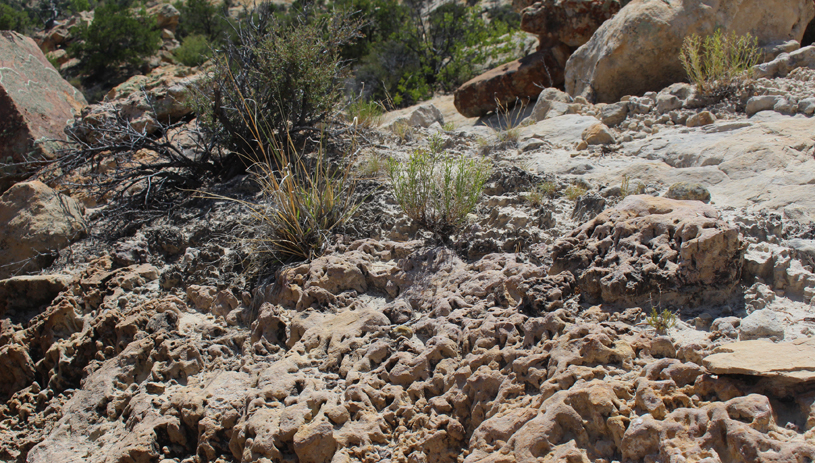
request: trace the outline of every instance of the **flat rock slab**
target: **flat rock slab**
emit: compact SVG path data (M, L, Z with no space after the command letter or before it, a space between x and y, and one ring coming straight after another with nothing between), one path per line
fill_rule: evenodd
M11 160L17 163L45 158L53 158L57 147L52 140L66 140L64 129L67 122L72 119L86 103L83 95L61 77L32 39L11 31L1 31L0 36L0 119L4 128L0 133L0 162ZM4 191L26 171L26 166L13 173L5 172L0 176L0 192Z
M707 356L703 361L703 366L713 374L733 374L777 378L789 380L795 382L804 382L815 381L815 339L801 339L791 342L774 343L766 340L755 340L732 343L717 348L712 355Z

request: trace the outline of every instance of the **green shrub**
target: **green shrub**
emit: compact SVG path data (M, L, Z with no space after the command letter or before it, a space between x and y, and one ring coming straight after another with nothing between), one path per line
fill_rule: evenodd
M732 33L727 35L720 29L710 36L703 39L695 34L685 38L679 57L691 83L695 84L702 95L722 96L734 90L737 85L751 76L753 66L757 65L762 55L757 43L757 39L749 34L739 37Z
M355 91L361 90L363 85L368 97L384 100L390 97L395 106L405 106L429 98L436 91L450 92L475 75L478 66L506 51L501 45L504 36L518 26L504 22L501 18L511 16L501 15L488 22L484 19L482 10L454 2L447 2L428 13L431 5L425 0L410 0L405 2L394 17L402 20L397 28L374 46L370 46L370 52L362 57L355 73Z
M677 320L677 315L667 309L665 309L660 312L656 306L652 306L650 314L646 319L646 323L653 328L659 334L664 334L667 330L676 326Z
M78 26L76 32L80 40L69 47L69 54L80 59L82 68L86 72L96 75L119 65L125 65L136 67L142 64L145 58L157 52L161 42L161 36L153 18L149 18L143 10L136 13L111 1L95 9L93 22L89 25Z
M402 163L391 159L388 164L388 176L397 202L405 213L421 227L431 232L444 243L449 244L452 235L459 231L466 222L466 217L475 207L480 197L489 174L489 169L485 161L436 154L420 149L413 152L407 161Z
M32 26L32 21L27 12L19 6L15 7L15 6L3 3L4 4L0 4L0 30L11 30L24 33Z
M209 60L212 54L210 46L206 36L198 34L188 36L184 38L181 45L173 51L174 58L186 66L198 66Z
M336 114L341 97L346 68L339 56L340 47L354 40L360 24L346 15L325 16L299 24L286 25L273 15L261 11L261 15L249 15L253 19L238 25L236 36L214 53L211 83L213 95L211 105L207 96L198 111L201 120L214 122L232 148L243 152L258 151L266 141L257 138L249 121L257 124L262 130L280 137L286 134L296 140L304 133L313 131L315 126Z
M213 4L208 0L188 0L184 1L178 1L174 5L180 14L179 23L176 32L177 37L182 39L188 36L201 35L205 36L209 43L217 43L222 40L229 24L226 18L227 8L225 3Z

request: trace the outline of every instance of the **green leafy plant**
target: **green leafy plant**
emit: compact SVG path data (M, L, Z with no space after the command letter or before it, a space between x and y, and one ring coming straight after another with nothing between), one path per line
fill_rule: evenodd
M107 2L95 9L93 22L89 25L77 26L76 33L80 40L71 45L68 50L69 54L80 59L82 68L88 73L99 74L116 66L125 65L136 67L143 63L144 59L158 51L161 40L161 35L155 24L155 19L148 17L143 10L135 13L128 8L119 6L116 2Z
M695 34L685 38L679 57L691 83L695 84L699 92L705 95L722 96L731 92L740 84L751 77L753 67L761 61L762 53L758 46L757 38L749 34L738 36L734 33L726 34L720 28L713 35L703 38Z
M674 313L667 309L661 310L660 312L656 306L652 306L650 314L646 319L647 324L656 330L657 333L663 334L669 329L674 327L677 322L677 318Z
M27 31L32 26L32 22L27 11L18 6L17 7L4 3L0 5L0 30L11 30L23 33Z
M442 129L446 132L450 132L455 131L457 127L455 123L451 121L445 123L442 127Z
M186 66L199 66L211 58L212 52L206 36L201 34L191 35L184 38L180 46L173 51L173 55L177 61Z
M209 43L217 43L222 40L229 27L229 23L227 19L227 7L225 3L214 4L207 0L187 0L174 3L175 8L179 11L180 15L179 23L176 32L176 36L182 39L188 36L201 35L205 36Z
M445 141L438 133L434 133L429 137L428 142L429 147L430 151L433 155L439 155L443 153L445 145Z
M388 176L397 202L405 213L421 227L431 232L445 244L449 244L451 237L465 224L467 215L475 208L489 174L488 165L482 160L433 154L426 150L419 149L414 151L406 162L401 162L391 159L388 164Z
M394 14L388 25L389 34L381 33L381 40L369 48L369 52L361 56L354 80L357 90L364 83L366 92L373 98L384 99L386 94L393 95L392 101L397 106L406 106L431 97L437 91L450 92L477 74L478 66L505 52L508 47L507 34L518 28L513 15L497 15L489 20L485 18L486 12L482 9L451 1L436 5L428 0L408 0L390 10ZM512 18L513 24L504 22Z

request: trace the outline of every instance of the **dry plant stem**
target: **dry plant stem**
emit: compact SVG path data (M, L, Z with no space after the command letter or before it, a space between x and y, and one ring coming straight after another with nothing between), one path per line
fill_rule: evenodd
M330 241L330 233L345 222L355 211L357 206L351 202L355 181L350 174L352 162L347 162L346 167L340 175L329 172L322 147L318 151L314 167L309 169L303 156L297 155L298 151L290 134L285 132L285 142L281 142L273 128L266 126L249 109L249 104L237 87L237 83L233 78L237 97L246 110L239 113L242 122L257 142L257 149L240 155L263 192L266 204L253 204L247 201L218 196L224 199L235 201L248 207L265 235L247 240L259 251L271 254L279 261L308 260L320 255Z

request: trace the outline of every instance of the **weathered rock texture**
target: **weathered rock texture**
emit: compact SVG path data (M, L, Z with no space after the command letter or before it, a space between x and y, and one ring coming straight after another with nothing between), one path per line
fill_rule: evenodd
M60 194L39 181L17 183L0 197L0 280L17 273L37 270L51 264L55 257L54 253L85 234L86 226L83 217L83 208L72 198Z
M576 274L581 293L589 300L614 304L663 303L682 305L704 298L707 302L727 300L740 278L743 261L743 247L738 230L719 219L715 208L698 201L683 201L640 195L628 197L615 207L606 211L577 229L554 245L552 274L567 270Z
M815 4L808 0L751 0L729 1L689 0L635 0L622 9L613 19L603 24L586 44L577 50L570 58L565 70L566 90L572 96L582 95L591 101L611 103L618 101L623 95L638 95L648 91L658 90L672 83L684 81L686 76L678 57L684 38L691 34L710 35L718 28L741 35L749 32L758 38L760 45L791 40L800 41L808 24L815 15Z
M32 39L11 31L2 31L0 35L0 119L2 126L0 133L0 163L9 164L34 162L55 157L58 146L55 140L65 140L64 128L86 103L82 94L62 78L48 61L43 53ZM0 192L5 191L15 182L23 178L35 168L36 164L4 166L0 172Z
M5 426L1 442L15 442L15 449L0 446L1 457L12 460L24 452L27 462L78 461L283 461L311 462L392 460L398 462L511 462L541 458L545 461L666 461L679 455L687 460L791 462L815 455L810 439L815 420L801 422L805 434L788 429L773 415L779 401L724 373L714 377L698 365L704 348L675 346L670 339L640 332L626 325L639 318L640 308L616 314L596 307L578 314L568 292L561 292L563 306L524 307L532 280L539 295L570 286L570 279L545 277L541 266L522 262L515 254L490 254L468 265L446 250L408 243L366 240L353 243L341 251L279 273L276 282L256 296L257 310L245 301L233 310L256 314L249 330L193 309L174 295L157 296L157 269L147 264L114 270L109 256L96 260L40 315L0 336L0 363L14 374L0 378L0 393L10 397L0 410ZM786 408L809 417L812 400L803 398Z
M576 48L588 42L594 32L607 20L614 16L620 9L620 4L618 0L545 0L541 1L527 0L515 0L512 5L516 10L521 12L521 29L531 34L537 35L540 41L539 48L544 48L560 42L570 47Z
M620 8L619 0L548 0L533 2L526 0L516 0L512 6L521 13L521 29L540 38L537 52L508 64L496 68L463 84L455 93L455 106L460 113L467 117L482 116L497 109L512 106L518 101L524 104L536 99L543 88L554 87L563 88L565 63L575 48L585 43L603 22L612 17Z
M469 81L456 90L454 102L458 111L466 117L478 117L495 110L500 106L504 108L511 107L519 100L523 103L536 99L542 88L563 85L563 69L571 51L564 45L557 45L537 52L489 71Z
M137 130L152 134L159 128L159 124L172 124L193 112L187 100L191 88L203 79L204 73L195 73L191 68L171 65L157 68L149 74L132 77L125 82L110 90L102 103L89 106L82 111L83 130L76 134L87 141L97 138L93 128L102 126L108 121L118 118L122 118L127 121Z

